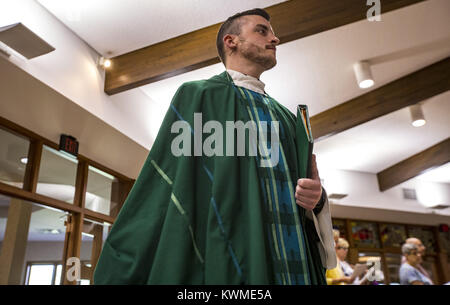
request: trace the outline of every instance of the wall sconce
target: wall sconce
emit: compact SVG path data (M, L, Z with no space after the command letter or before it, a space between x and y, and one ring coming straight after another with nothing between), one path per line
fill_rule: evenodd
M411 122L414 127L420 127L426 124L426 120L425 120L423 112L420 104L417 104L410 106L411 119L412 121Z
M370 87L374 85L374 81L372 75L370 66L369 62L365 61L360 61L353 65L357 81L358 84L360 88L365 89Z

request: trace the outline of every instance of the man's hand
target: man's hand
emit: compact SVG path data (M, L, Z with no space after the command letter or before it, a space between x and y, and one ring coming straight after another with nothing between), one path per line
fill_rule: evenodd
M316 163L316 157L313 153L311 164L311 172L312 176L311 179L306 178L298 179L295 193L296 203L300 206L308 210L313 210L318 203L322 195L322 188L318 171Z

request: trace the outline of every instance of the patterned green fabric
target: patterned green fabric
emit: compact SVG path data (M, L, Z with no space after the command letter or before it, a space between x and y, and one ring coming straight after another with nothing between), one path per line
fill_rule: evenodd
M170 132L172 123L181 120L188 122L194 132L194 113L202 113L203 123L214 120L226 127L226 122L248 121L251 113L248 102L230 80L225 72L208 80L185 83L178 90L164 119L161 128L140 174L117 218L105 243L94 274L94 284L325 284L324 272L316 246L318 238L313 224L294 208L290 187L294 187L296 172L296 154L294 134L295 118L289 111L271 98L270 112L280 123L281 138L285 161L280 162L277 169L269 172L260 168L257 156L225 156L185 156L175 157L171 152L172 140L179 134ZM273 198L280 194L284 201L278 208ZM292 238L297 241L298 256L294 250ZM291 213L279 209L291 206ZM281 242L282 237L286 241L284 251ZM204 141L210 134L203 134Z
M289 130L285 130L285 124L281 123L277 136L279 142L274 143L278 149L278 162L268 167L259 166L258 170L263 193L265 189L264 203L266 215L265 220L268 232L268 240L271 250L275 276L277 284L310 284L310 279L302 225L304 213L299 213L300 208L296 204L294 195L296 178L292 181L283 147L287 141L287 137L291 137ZM269 97L241 87L236 87L241 96L241 102L248 106L249 119L257 123L258 131L267 134L260 137L259 141L265 142L262 147L271 152L271 137L275 135L275 129L270 123L267 129L261 128L261 122L273 123L273 121L284 122L276 115L277 111L275 107L276 101ZM268 152L263 152L261 156L268 156Z

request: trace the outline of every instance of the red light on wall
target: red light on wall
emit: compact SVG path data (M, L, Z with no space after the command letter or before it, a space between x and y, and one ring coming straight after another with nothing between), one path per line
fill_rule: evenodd
M77 157L78 153L78 148L79 144L75 137L68 135L61 134L60 138L59 149L60 150L68 153L76 157Z
M438 226L439 232L449 232L449 226L446 224L441 224Z

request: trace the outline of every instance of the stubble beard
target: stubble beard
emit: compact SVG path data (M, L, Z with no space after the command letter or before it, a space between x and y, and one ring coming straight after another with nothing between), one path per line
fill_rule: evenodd
M241 54L242 54L244 58L261 66L265 71L270 69L274 67L276 65L277 61L276 62L276 57L271 55L265 54L267 51L267 49L264 49L253 44L248 45L247 43L241 50Z

